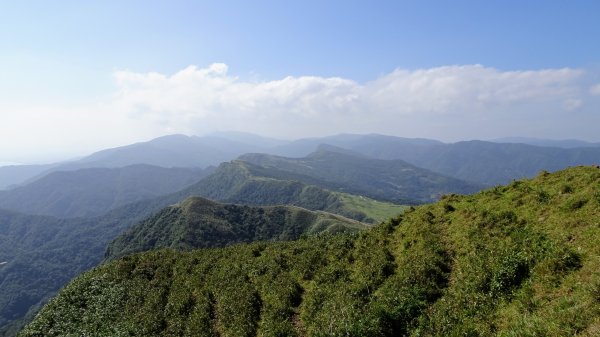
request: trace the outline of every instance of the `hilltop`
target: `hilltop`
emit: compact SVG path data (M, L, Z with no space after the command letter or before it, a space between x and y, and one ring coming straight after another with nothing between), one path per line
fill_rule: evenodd
M146 251L158 248L171 248L179 250L187 250L206 247L220 247L235 243L259 241L278 241L298 239L302 234L331 233L354 231L367 228L364 223L328 213L311 211L293 206L248 206L218 203L204 198L193 197L185 200L179 204L165 208L157 214L132 227L108 245L106 256L109 260L136 252Z
M266 167L241 160L235 160L220 165L211 175L178 193L181 200L188 196L199 196L213 200L229 203L252 205L292 205L312 210L329 212L364 222L376 222L384 220L402 211L404 207L394 203L378 201L359 195L344 193L345 189L337 187L337 191L327 188L332 186L326 182L309 176L281 170L276 167Z
M262 242L186 252L159 250L129 256L98 267L78 277L60 292L19 336L62 336L72 334L155 336L302 336L343 335L347 336L452 335L488 336L567 335L596 336L600 330L600 254L600 169L593 167L577 167L551 174L543 172L532 180L516 181L507 186L499 186L471 196L448 195L435 204L420 206L370 230L352 234L314 236L291 242L275 243Z

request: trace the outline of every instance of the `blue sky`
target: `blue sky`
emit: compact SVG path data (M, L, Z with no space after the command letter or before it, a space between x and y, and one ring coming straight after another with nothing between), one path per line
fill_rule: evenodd
M194 115L193 111L226 109L240 111L228 119L254 113L261 122L275 121L272 128L255 126L244 129L246 122L234 123L233 128L281 137L289 134L294 137L345 132L371 132L396 133L386 126L393 120L392 102L375 101L386 77L394 77L393 85L383 91L402 96L425 76L432 84L449 77L476 80L456 83L496 83L486 92L424 96L425 101L440 100L435 106L415 105L410 112L398 112L397 120L416 126L398 130L398 135L431 137L450 141L462 139L501 136L525 136L600 140L589 125L599 121L597 85L600 81L600 19L600 2L592 1L187 1L5 1L0 4L0 117L13 124L0 127L0 142L14 146L0 146L0 161L26 161L46 159L35 155L35 151L46 152L48 159L76 154L173 132L200 133L228 127L207 111ZM199 106L198 96L216 94L211 85L221 85L219 81L207 83L198 77L214 63L227 64L226 71L208 72L211 78L220 76L231 88L229 95L248 97L235 106ZM459 107L470 107L468 99L486 97L510 90L516 80L519 88L539 88L519 101L494 99L493 115L458 114ZM312 130L320 110L337 111L326 102L348 100L359 95L361 103L337 108L355 110L341 126ZM260 104L269 99L281 101L281 97L270 96L273 92L290 91L271 87L288 84L297 91L294 100L277 106ZM143 98L163 90L174 95L163 102L147 102ZM162 75L161 89L130 93L157 83L145 75L151 73ZM108 121L96 122L100 110L120 111ZM86 132L85 114L89 114L97 134ZM529 123L542 119L541 125L530 128L515 128L520 122ZM176 78L189 77L187 81L170 78L193 65L198 67ZM335 92L316 102L313 98L316 91ZM310 77L310 82L281 83L286 78L300 79ZM63 121L81 118L82 129ZM303 126L280 132L282 124ZM468 100L449 108L447 100ZM131 128L131 117L140 128L126 134ZM283 110L299 111L288 119ZM335 77L353 83L324 81ZM439 86L428 87L427 92L442 91ZM185 107L168 104L189 100ZM482 132L477 130L494 125L499 128ZM207 127L184 127L193 122ZM340 118L332 112L324 120ZM478 65L484 68L447 68ZM248 86L266 84L248 91ZM313 111L301 117L300 110ZM245 103L261 108L253 111ZM568 107L568 113L561 110L556 106ZM378 115L376 109L390 110ZM395 103L410 104L406 99ZM360 129L366 123L371 129ZM473 123L471 130L464 123ZM100 135L115 132L111 137Z

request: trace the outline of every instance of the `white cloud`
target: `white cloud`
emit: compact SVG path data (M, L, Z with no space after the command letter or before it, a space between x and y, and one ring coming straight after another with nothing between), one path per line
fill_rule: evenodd
M451 66L413 70L399 69L366 83L335 77L326 78L313 76L291 77L269 81L248 81L229 74L227 65L218 63L205 68L190 66L171 75L156 73L139 73L125 70L114 72L116 90L108 100L91 104L67 107L0 107L0 111L10 111L9 117L0 126L0 153L11 153L10 143L28 143L33 151L36 144L43 144L51 149L68 148L83 151L133 142L171 133L199 134L216 130L239 130L286 138L353 132L365 133L374 132L411 137L428 137L446 140L473 138L488 138L515 135L550 137L577 137L599 117L577 120L572 118L573 111L590 108L585 100L584 71L570 68L528 71L504 71L479 65ZM20 130L31 130L35 136L19 134ZM2 161L23 161L23 158L7 157ZM593 94L600 93L600 84L589 90Z
M597 84L593 86L589 90L591 94L595 96L600 96L600 84Z
M225 64L214 64L204 69L191 66L170 76L153 73L141 74L122 70L115 74L119 88L115 104L133 117L162 123L171 130L194 133L216 128L222 129L233 128L296 136L326 132L331 133L356 130L370 132L362 126L374 127L378 121L384 125L415 115L483 114L504 109L511 110L516 107L554 104L570 111L581 105L578 82L583 71L571 69L556 69L536 71L503 71L478 65L452 66L410 71L398 70L365 84L341 78L303 77L287 77L281 80L262 82L248 82L229 75Z
M452 66L413 71L397 70L386 76L366 85L367 97L373 106L390 110L399 114L414 113L440 113L444 114L462 112L483 112L504 107L508 107L525 103L544 102L560 99L571 99L578 93L574 83L581 74L580 70L565 69L534 71L515 71L505 72L477 65L469 66Z

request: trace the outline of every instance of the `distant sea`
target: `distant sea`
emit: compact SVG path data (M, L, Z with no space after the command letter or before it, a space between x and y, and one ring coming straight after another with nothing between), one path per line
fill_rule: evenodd
M22 163L8 162L0 162L0 167L5 166L22 165L23 165Z

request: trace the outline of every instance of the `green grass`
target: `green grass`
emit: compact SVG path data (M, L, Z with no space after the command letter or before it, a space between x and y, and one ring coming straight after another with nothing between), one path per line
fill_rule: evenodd
M401 215L369 230L351 234L308 236L296 241L271 243L260 242L180 253L168 249L133 255L98 267L80 276L63 289L22 332L20 336L298 336L597 336L600 322L600 168L578 167L552 174L543 173L534 179L496 187L471 196L447 195L437 203L408 209Z
M339 196L342 202L347 208L355 210L365 214L377 223L384 221L397 216L405 211L409 206L399 205L391 203L374 200L367 197L342 193L338 193Z
M368 228L367 224L338 215L291 206L249 206L219 203L199 197L191 197L178 204L166 208L157 214L143 221L129 229L110 243L107 249L106 258L113 259L129 254L160 248L171 248L179 250L188 250L211 247L221 247L236 243L258 241L277 241L298 239L302 234L335 233L362 230Z

